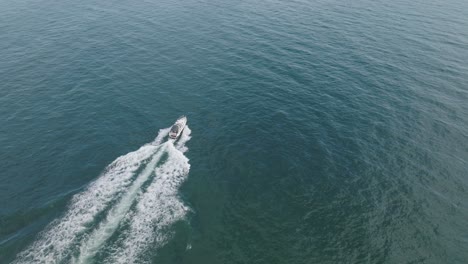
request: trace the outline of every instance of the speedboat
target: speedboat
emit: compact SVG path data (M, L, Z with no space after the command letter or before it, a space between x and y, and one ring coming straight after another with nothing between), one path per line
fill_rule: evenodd
M171 128L169 134L169 138L173 140L176 140L181 134L186 125L187 119L185 116L180 116L182 117L179 117Z

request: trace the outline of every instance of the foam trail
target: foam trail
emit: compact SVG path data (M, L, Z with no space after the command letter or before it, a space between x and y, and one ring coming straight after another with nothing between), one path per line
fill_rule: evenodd
M53 222L42 232L34 243L24 251L20 253L14 263L55 263L60 261L69 257L71 248L78 239L89 227L98 214L104 211L114 199L118 199L131 183L136 171L157 151L158 147L153 145L145 145L138 150L127 154L118 158L108 166L102 175L95 181L88 186L84 192L77 194L73 197L68 209L63 217ZM156 144L159 138L163 138L162 134L167 133L165 130L161 130L155 141Z
M111 209L106 218L99 226L89 237L85 243L80 247L80 254L76 263L88 263L103 245L106 240L110 238L117 228L123 218L130 208L139 190L148 179L154 170L157 163L160 159L164 150L163 145L161 150L155 155L135 181L134 181L132 185L121 199L117 205Z
M160 129L157 136L153 142L149 144L154 145L160 145L165 137L167 136L170 130L170 127L162 129Z
M132 214L128 216L130 224L129 230L127 230L123 241L114 255L107 260L107 263L141 263L144 261L140 259L141 254L151 246L161 247L171 235L163 229L168 227L185 216L188 209L178 197L178 188L186 178L190 169L189 160L183 155L182 151L186 151L185 143L190 139L190 130L187 126L183 134L175 146L170 141L165 150L168 155L167 159L160 167L156 168L156 177L138 201L136 209Z

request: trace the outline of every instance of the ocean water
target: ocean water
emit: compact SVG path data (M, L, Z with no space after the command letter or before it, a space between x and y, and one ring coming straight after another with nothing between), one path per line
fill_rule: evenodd
M460 0L410 1L202 0L84 1L19 0L0 2L0 263L399 263L468 263L468 2ZM168 142L166 136L172 123L182 114L188 116L188 125L178 142Z

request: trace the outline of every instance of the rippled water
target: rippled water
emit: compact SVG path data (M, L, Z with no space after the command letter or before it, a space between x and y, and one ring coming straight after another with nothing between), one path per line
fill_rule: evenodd
M81 1L19 0L0 4L0 263L17 262L99 263L132 262L177 263L468 263L468 3L460 0L438 1L278 1L177 0L173 1ZM168 143L146 145L181 115L187 115L192 137L175 146Z

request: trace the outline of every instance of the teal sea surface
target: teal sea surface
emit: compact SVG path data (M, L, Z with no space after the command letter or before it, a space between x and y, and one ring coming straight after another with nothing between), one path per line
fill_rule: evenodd
M232 263L293 264L326 263L468 263L468 2L460 0L337 1L333 0L107 0L17 0L0 2L0 263ZM169 128L180 115L188 116L188 125L176 142L166 140Z

